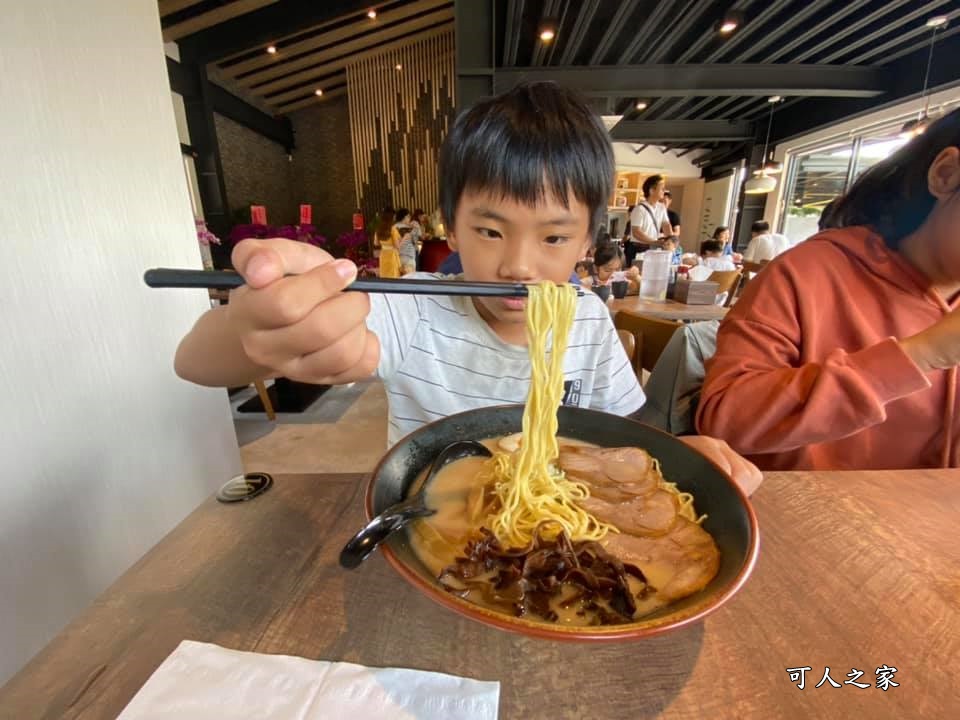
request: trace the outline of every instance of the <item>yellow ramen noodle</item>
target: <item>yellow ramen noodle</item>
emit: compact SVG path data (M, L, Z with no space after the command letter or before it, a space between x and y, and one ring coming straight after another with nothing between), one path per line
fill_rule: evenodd
M522 421L522 444L516 453L495 453L489 467L498 508L490 520L490 528L504 547L526 547L540 526L540 533L552 538L564 530L572 540L598 540L615 528L599 521L576 503L590 495L587 486L567 479L554 463L558 455L557 433L558 429L557 411L563 394L563 360L576 309L577 295L574 286L545 282L530 286L526 312L526 325L531 367L531 381ZM547 343L552 337L552 346L548 354Z

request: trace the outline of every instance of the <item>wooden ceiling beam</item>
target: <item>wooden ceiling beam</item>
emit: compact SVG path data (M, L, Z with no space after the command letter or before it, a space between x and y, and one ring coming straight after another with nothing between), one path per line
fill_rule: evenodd
M278 113L285 114L300 109L325 102L342 96L346 94L346 87L333 90L329 92L325 92L323 96L313 96L300 101L277 107Z
M449 0L425 0L424 2L407 5L391 11L385 11L372 20L364 16L355 22L301 41L285 44L281 37L273 44L279 49L275 55L263 53L247 60L226 66L221 66L221 70L226 76L234 77L253 71L284 65L283 58L299 55L328 46L336 45L349 40L360 33L378 28L383 29L392 24L404 21L422 12L437 10L451 5ZM305 27L301 34L310 30Z
M233 0L235 1L171 26L164 28L162 34L165 42L177 41L182 38L248 13L261 9L278 1L279 0Z
M453 20L453 10L452 6L383 30L376 33L344 41L332 47L286 62L274 64L264 70L243 77L235 78L235 82L247 88L263 84L267 81L281 78L298 70L309 69L314 65L370 50L372 48L379 49L385 43L417 32L421 30L432 29L431 26ZM229 69L223 71L228 74Z
M307 82L315 78L322 77L343 69L350 63L381 53L400 48L412 42L417 42L449 32L453 26L449 23L439 27L385 44L380 44L364 52L360 52L344 55L330 62L257 86L252 91L259 95L264 95L282 90L296 84ZM319 58L320 54L314 56Z

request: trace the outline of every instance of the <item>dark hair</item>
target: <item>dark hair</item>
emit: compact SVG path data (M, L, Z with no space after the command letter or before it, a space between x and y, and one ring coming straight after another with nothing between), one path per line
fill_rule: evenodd
M656 174L645 179L642 185L642 189L644 197L648 197L652 189L664 179L662 175Z
M719 240L721 234L726 231L730 231L728 226L717 226L714 231L712 237L713 240Z
M751 230L752 233L764 233L769 232L770 226L768 222L763 220L759 220L752 223Z
M456 118L440 149L438 167L440 182L440 207L447 226L453 228L456 211L464 190L484 190L532 206L541 201L548 191L567 208L569 192L588 207L590 235L603 222L615 172L613 149L607 132L599 118L579 95L552 82L521 83L504 94L479 102Z
M622 265L625 261L624 254L618 243L610 242L598 245L594 253L594 264L596 268L599 268L616 258L620 259Z
M391 232L391 228L394 222L394 211L389 205L381 211L378 224L374 232L374 236L381 239L389 239Z
M821 214L818 220L818 230L821 231L834 227L833 220L833 216L835 209L839 203L842 196L838 196L832 200L822 209Z
M601 246L610 242L611 242L611 237L609 231L605 227L601 227L598 231L595 236L594 242L595 246Z
M415 220L419 221L421 216L424 214L424 210L420 208L416 208L415 210L414 208L412 215L414 220Z
M723 252L723 243L718 240L705 240L701 245L700 249L701 255L708 253L719 252Z
M396 213L395 218L397 222L401 222L410 216L410 212L408 208L403 207L397 209Z
M861 175L831 211L827 220L832 227L868 226L878 234L891 249L897 249L901 241L922 225L935 206L936 200L929 192L927 174L936 156L946 148L960 145L960 108L941 118L886 159L878 163Z

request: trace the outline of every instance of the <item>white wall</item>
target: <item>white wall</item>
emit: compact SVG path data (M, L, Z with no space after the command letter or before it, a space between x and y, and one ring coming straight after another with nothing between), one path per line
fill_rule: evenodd
M177 340L208 305L204 292L148 290L140 280L149 266L200 266L165 67L156 0L101 0L42 2L12 0L5 9L0 29L0 185L5 189L0 211L2 313L0 317L0 382L4 395L0 434L4 473L0 520L0 684L9 677L100 592L218 486L241 468L225 391L194 387L175 378L171 364Z

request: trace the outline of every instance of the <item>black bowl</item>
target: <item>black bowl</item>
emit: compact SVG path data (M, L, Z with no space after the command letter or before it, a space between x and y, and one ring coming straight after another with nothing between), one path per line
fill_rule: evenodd
M588 409L561 407L558 413L559 435L607 447L642 447L659 460L664 477L695 496L697 512L708 514L703 527L712 535L721 553L718 574L705 589L629 624L598 627L566 627L509 616L474 605L444 591L412 551L406 531L397 532L381 547L387 560L409 582L436 601L467 617L499 628L528 635L566 640L628 640L658 634L696 622L719 607L739 590L751 572L758 553L759 539L756 518L747 498L731 478L710 461L674 436L626 418ZM480 440L520 432L523 406L511 405L471 410L436 421L403 438L390 449L374 471L367 489L365 508L369 519L403 498L415 479L447 444L464 439Z

